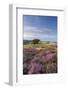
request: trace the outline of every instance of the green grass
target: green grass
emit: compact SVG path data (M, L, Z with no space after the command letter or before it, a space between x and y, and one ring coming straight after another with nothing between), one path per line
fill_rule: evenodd
M33 45L35 44L30 44L24 45L24 48L52 48L56 47L56 45L51 43L48 44L44 43L40 44L42 43L38 44Z

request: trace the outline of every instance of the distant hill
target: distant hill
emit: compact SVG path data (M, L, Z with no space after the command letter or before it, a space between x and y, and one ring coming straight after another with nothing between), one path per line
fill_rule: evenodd
M31 43L33 41L31 40L23 40L23 44L25 45Z
M31 43L33 41L31 40L23 40L23 44L26 45ZM56 44L58 42L48 41L41 41L41 43L46 43L47 44L52 43Z

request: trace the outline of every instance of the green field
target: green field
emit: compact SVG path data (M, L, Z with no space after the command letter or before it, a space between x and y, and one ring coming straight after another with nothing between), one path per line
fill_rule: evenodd
M39 43L41 44L37 44L33 45L35 44L30 44L24 45L24 48L50 48L48 49L57 47L55 43Z

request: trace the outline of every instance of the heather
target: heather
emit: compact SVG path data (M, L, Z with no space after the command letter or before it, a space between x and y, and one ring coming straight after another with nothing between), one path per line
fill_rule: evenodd
M31 74L42 74L53 73L57 73L57 47L56 43L51 42L49 43L41 43L35 44L35 45L31 43L29 44L24 45L23 52L23 73L24 75Z

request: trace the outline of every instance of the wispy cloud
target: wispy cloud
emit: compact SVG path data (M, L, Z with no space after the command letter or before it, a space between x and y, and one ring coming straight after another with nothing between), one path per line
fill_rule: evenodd
M55 39L56 41L56 32L54 30L52 33L52 30L47 28L42 28L30 26L24 26L24 39L31 39L38 38L42 40L49 40L47 39L52 40L50 39L54 40Z
M24 15L24 39L31 40L35 38L37 38L41 40L45 40L56 41L57 37L57 17L55 16L36 16L28 15Z

